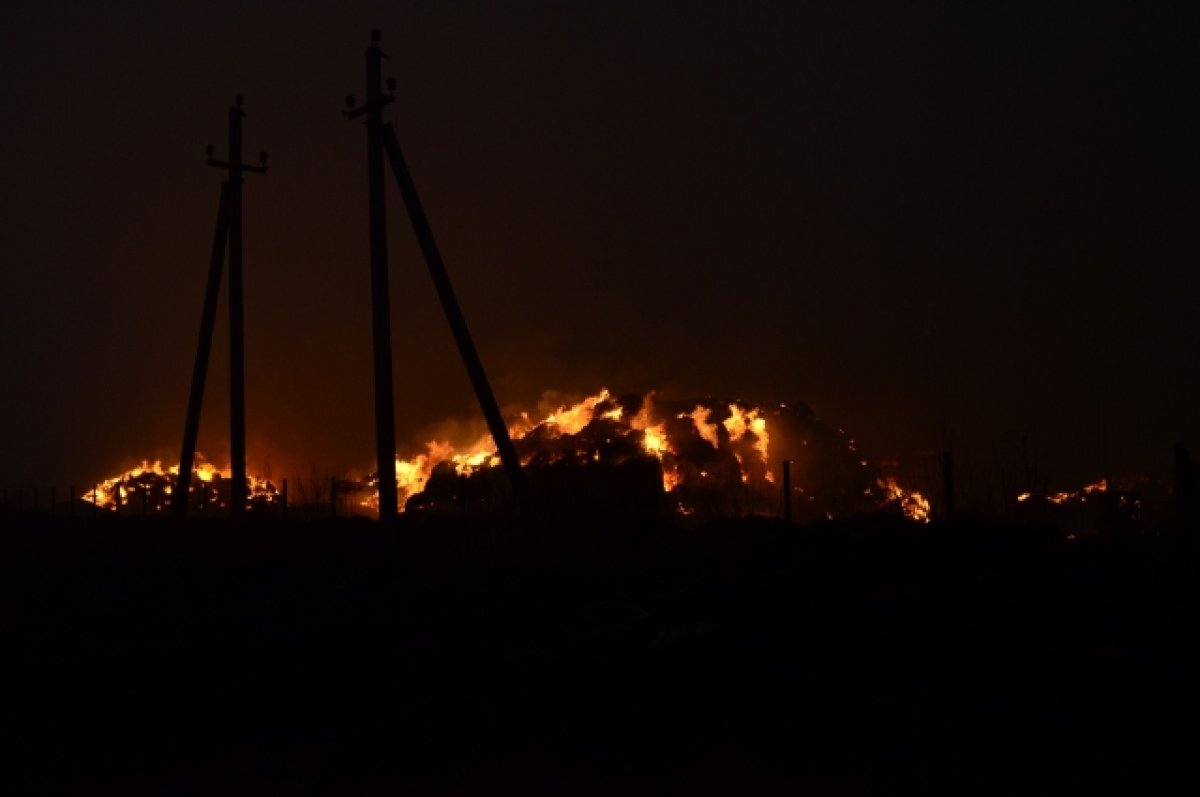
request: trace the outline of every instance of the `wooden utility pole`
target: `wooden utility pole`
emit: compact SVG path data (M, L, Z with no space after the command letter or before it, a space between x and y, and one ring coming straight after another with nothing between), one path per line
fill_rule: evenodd
M243 514L248 496L245 457L244 323L242 255L242 182L244 173L266 173L267 154L261 151L258 166L244 164L242 157L242 141L243 97L237 96L228 113L228 161L215 160L213 147L209 144L207 165L228 170L228 179L223 183L195 362L174 504L178 515L186 515L202 401L221 278L222 256L227 250L229 265L230 422L231 491L230 512L235 519Z
M374 403L376 427L376 467L379 496L379 517L382 522L394 521L397 513L397 492L395 462L395 434L387 244L382 111L384 106L393 102L393 95L384 93L381 74L381 62L384 57L379 45L381 34L376 29L366 53L366 105L356 109L353 97L347 97L347 119L366 116L369 207L369 239L372 297L372 317L374 368ZM395 84L389 80L389 91Z
M368 170L375 376L377 467L379 482L380 520L394 519L396 509L394 420L385 206L383 168L385 157L390 163L416 236L451 330L497 450L522 510L529 515L533 510L533 505L518 455L509 434L440 254L393 128L382 121L382 108L394 101L395 80L388 79L385 95L381 75L382 53L379 46L381 35L376 29L366 53L367 83L367 102L357 109L353 97L347 97L347 119L365 116L368 135Z

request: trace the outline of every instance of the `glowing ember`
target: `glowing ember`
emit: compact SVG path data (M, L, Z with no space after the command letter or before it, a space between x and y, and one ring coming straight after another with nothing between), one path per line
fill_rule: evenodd
M1096 493L1105 493L1109 490L1107 480L1102 479L1097 482L1085 486L1079 490L1067 492L1061 491L1043 497L1046 501L1059 506L1075 501L1086 502L1088 497ZM1022 492L1016 496L1017 502L1023 503L1028 501L1034 496L1029 492Z

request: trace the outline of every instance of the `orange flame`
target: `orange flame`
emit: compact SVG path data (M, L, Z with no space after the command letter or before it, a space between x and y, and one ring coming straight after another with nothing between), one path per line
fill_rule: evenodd
M1106 479L1102 479L1097 482L1086 485L1078 491L1061 491L1045 496L1045 500L1056 505L1063 505L1073 501L1086 502L1087 497L1095 493L1104 493L1108 491L1108 484ZM1017 502L1022 503L1028 501L1032 496L1030 492L1022 492L1016 496Z
M691 418L698 434L715 449L719 449L720 445L717 429L717 424L709 421L712 411L698 404L691 413L681 413L678 418Z
M165 498L162 504L156 505L156 511L160 511L171 504L172 496L179 472L178 464L165 468L160 460L143 460L140 465L102 481L82 496L83 500L101 509L116 511L129 504L132 496L157 482ZM195 455L193 474L196 481L189 489L194 493L198 488L209 491L209 500L214 504L219 504L220 495L212 483L218 479L231 479L231 468L216 469L199 451ZM271 503L277 500L277 490L269 480L252 474L248 474L248 499Z
M931 519L931 503L918 491L907 491L898 485L894 477L890 476L877 480L877 484L883 491L888 502L898 502L905 516L914 521L924 523L929 523Z
M753 448L758 451L763 465L768 465L769 437L766 427L766 419L760 416L758 409L743 410L738 404L732 403L728 405L731 415L722 422L733 442L742 441L748 436L753 437ZM765 478L770 482L774 482L774 476L768 467ZM744 465L741 453L734 451L739 463ZM742 480L747 483L750 475L743 471Z
M593 421L603 420L625 425L631 433L640 433L636 439L642 453L660 462L663 490L670 494L683 484L684 478L678 459L676 441L671 439L668 418L690 419L697 435L719 451L722 447L719 429L723 427L733 448L744 484L751 484L750 468L762 473L767 483L776 483L769 459L771 440L768 418L760 408L736 402L726 404L729 415L719 422L713 420L714 410L699 404L689 413L662 416L657 413L653 392L642 397L639 411L626 419L623 406L611 406L615 399L607 388L573 403L560 403L538 420L524 411L508 427L514 442L519 442L535 431L552 439L578 434ZM491 437L486 434L465 449L459 450L447 440L431 440L426 443L426 451L408 459L396 458L399 509L403 511L406 500L423 491L437 466L448 461L461 476L501 464ZM898 503L906 516L915 521L929 522L930 504L920 493L905 491L893 477L879 482L885 502ZM361 503L362 507L377 510L377 491L372 490ZM589 458L599 461L600 452L593 452ZM709 474L703 470L698 472L702 479Z
M568 455L600 462L599 445L615 444L616 465L633 452L658 461L664 491L682 516L711 514L712 490L727 490L730 483L745 485L730 505L738 513L748 497L750 512L767 510L778 496L770 458L772 442L786 450L790 426L776 427L786 415L739 401L717 404L708 401L696 404L690 412L679 412L679 405L661 411L654 393L617 399L605 388L574 403L556 403L538 419L524 411L509 424L509 432L523 457L523 465L539 455L530 450L546 450L549 462ZM399 511L409 500L425 491L436 469L449 465L457 475L466 477L501 464L491 434L483 434L465 447L437 439L427 441L422 452L395 460ZM160 461L146 462L100 484L85 498L102 508L117 509L129 503L131 495L155 489L163 504L169 504L179 467L164 468ZM893 477L885 477L864 491L871 500L896 505L913 521L928 522L931 514L929 501L919 493L904 490ZM193 489L217 506L221 495L215 482L230 478L230 468L218 470L197 455ZM603 422L591 429L602 433L603 443L589 442L586 433L572 455L570 446L541 448L543 442L576 437L596 421ZM260 477L250 476L250 499L270 503L277 500L274 486ZM364 481L359 506L370 511L378 511L378 495L373 476ZM1083 488L1080 495L1106 489L1103 482ZM709 454L696 454L701 439L713 448ZM809 434L794 441L808 449ZM811 492L804 499L811 503L815 494ZM792 487L804 496L804 487Z

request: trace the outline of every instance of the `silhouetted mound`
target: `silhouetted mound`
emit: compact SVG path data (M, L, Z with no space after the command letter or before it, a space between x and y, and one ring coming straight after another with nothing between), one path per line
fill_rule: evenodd
M7 764L0 771L5 792L133 793L788 793L1189 793L1193 788L1197 600L1197 557L1166 542L1102 535L1072 543L992 527L913 524L891 513L801 527L765 518L715 521L690 528L660 522L602 521L532 527L509 521L410 517L391 530L366 522L172 523L160 518L8 519L0 544L6 671L4 700Z

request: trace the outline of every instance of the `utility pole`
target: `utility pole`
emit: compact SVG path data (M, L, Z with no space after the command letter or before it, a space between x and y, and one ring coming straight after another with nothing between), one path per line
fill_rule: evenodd
M229 260L230 425L231 489L230 512L236 519L243 514L247 498L247 482L245 462L244 310L243 305L242 218L242 183L244 173L266 173L267 153L261 152L259 166L244 164L242 158L242 120L245 115L242 96L237 96L228 113L228 161L214 159L212 145L208 149L207 165L227 170L229 175L222 192ZM185 431L185 455L191 453L180 464L180 484L186 471L189 484L194 452L194 433L198 429L199 403L198 397L194 425L189 410L188 427ZM202 319L201 348L207 349L211 343L211 323L208 329L208 342L204 341L205 324ZM215 278L219 288L220 264L215 267ZM192 437L191 452L186 450L189 433ZM214 269L210 267L210 286L214 278ZM198 391L194 371L193 394ZM186 508L187 493L183 492L181 496ZM202 379L198 389L202 399L203 383ZM206 294L205 314L207 318L208 307ZM218 220L218 238L222 228Z
M394 522L397 512L397 495L395 461L395 434L386 220L382 108L393 101L394 80L389 80L389 93L385 94L382 86L381 63L384 56L379 45L381 34L375 29L371 35L371 43L366 52L366 104L356 110L353 96L347 97L347 119L366 116L369 205L369 239L371 270L377 473L379 497L379 518L381 522Z
M385 159L389 161L446 317L497 450L522 510L530 516L534 508L518 455L512 441L471 336L392 126L383 124L382 108L394 102L395 81L389 77L385 94L380 70L384 55L380 49L381 33L374 29L366 55L367 104L357 108L353 95L346 98L347 119L365 118L368 136L368 181L374 353L377 468L379 484L380 521L394 520L396 513L394 415L385 202L383 169Z

